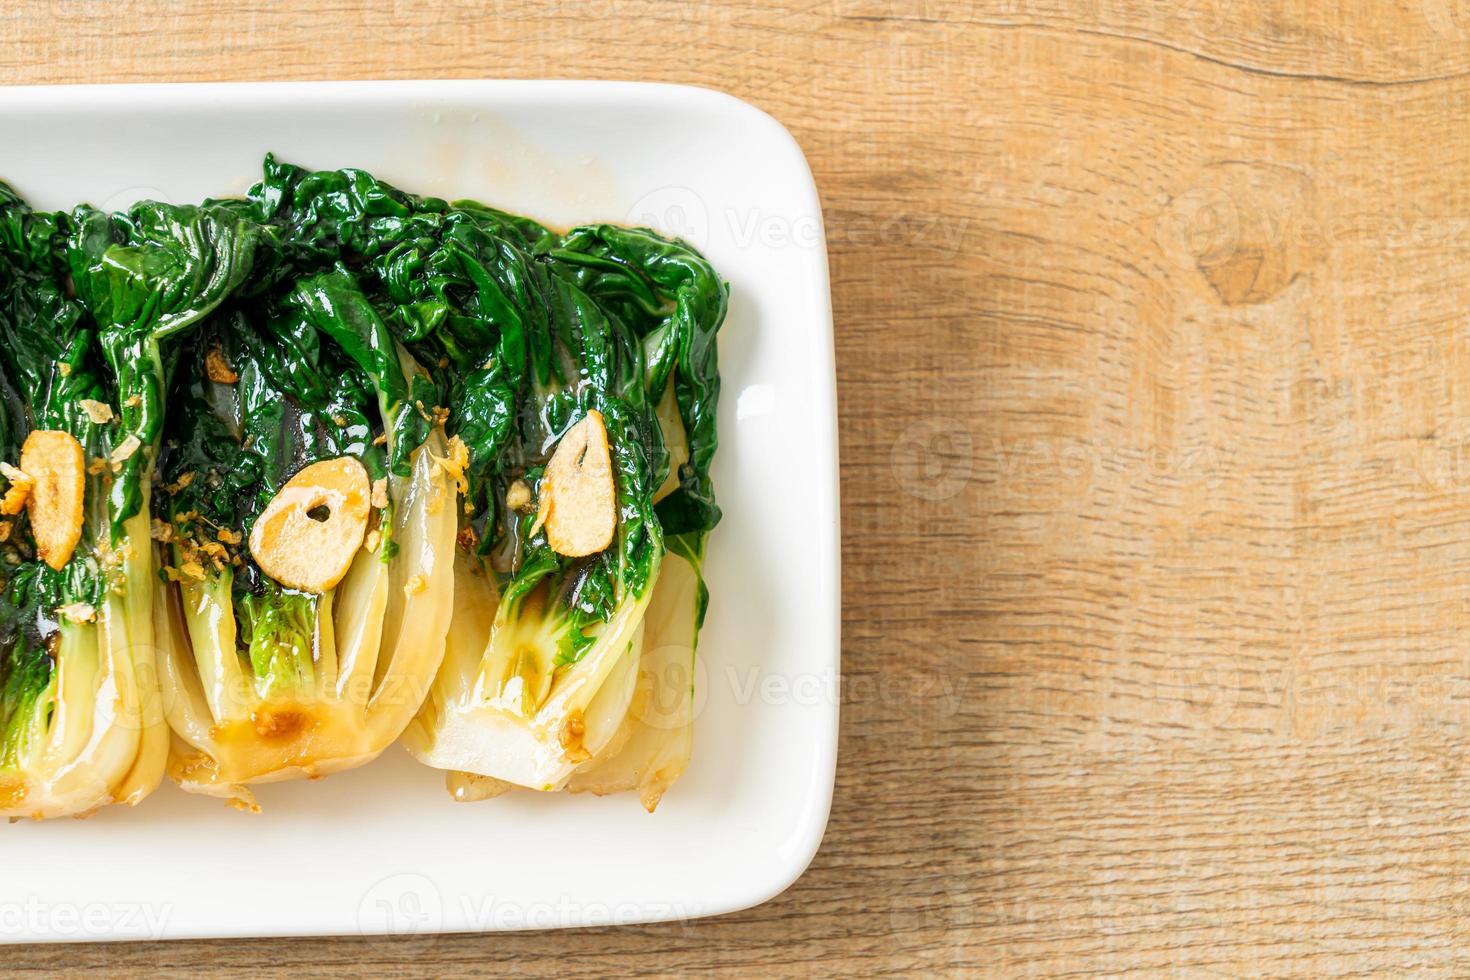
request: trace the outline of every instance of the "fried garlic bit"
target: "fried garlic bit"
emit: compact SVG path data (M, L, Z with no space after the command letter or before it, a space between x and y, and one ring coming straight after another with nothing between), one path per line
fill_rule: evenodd
M0 514L12 516L20 513L24 508L34 482L30 477L18 468L8 463L0 462L0 473L10 483L4 495L0 500Z
M59 606L56 611L66 618L77 623L87 623L96 621L96 608L89 603L79 601Z
M289 480L264 509L252 529L249 542L251 555L264 573L282 585L312 593L324 593L337 585L348 571L353 557L363 542L369 514L372 489L366 470L355 457L345 456L308 465Z
M20 471L33 482L26 504L39 557L54 569L60 570L70 559L81 537L84 515L85 466L82 446L71 434L60 431L37 430L30 433L21 449Z
M584 714L579 710L574 710L567 716L558 733L558 740L568 761L576 763L585 762L591 758L591 754L584 745L586 729Z
M435 462L456 485L458 492L462 494L468 492L468 482L465 473L469 465L469 453L466 445L459 436L455 435L448 440L448 453L443 457L433 457Z
M79 399L78 404L87 415L92 422L99 425L108 423L114 419L114 414L110 405L100 401L89 399Z
M216 345L207 352L205 363L206 375L210 381L222 384L235 384L240 379L220 348Z
M142 446L141 439L135 434L129 433L112 451L109 457L114 466L119 466L134 455Z
M524 480L518 479L511 483L506 492L506 506L509 511L516 512L525 510L531 502L531 493L529 487Z
M594 409L565 433L548 463L541 483L538 513L531 532L533 536L544 524L551 550L568 557L582 557L602 551L612 542L617 522L616 497L608 442L602 415Z

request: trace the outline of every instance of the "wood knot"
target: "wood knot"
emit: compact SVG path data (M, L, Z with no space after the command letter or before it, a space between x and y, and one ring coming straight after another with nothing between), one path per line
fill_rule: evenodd
M1323 235L1316 215L1312 181L1297 170L1262 162L1224 161L1205 166L1186 190L1168 199L1158 225L1157 240L1166 253L1178 263L1195 267L1222 303L1229 306L1263 303L1279 295L1324 253Z

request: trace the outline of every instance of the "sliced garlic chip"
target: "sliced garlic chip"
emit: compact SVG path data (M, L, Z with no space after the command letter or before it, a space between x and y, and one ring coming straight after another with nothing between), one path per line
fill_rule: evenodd
M310 464L292 477L273 498L255 522L249 541L251 555L263 572L283 586L313 593L327 592L342 580L364 539L370 507L371 481L358 458L346 456Z
M617 522L616 497L608 442L602 415L594 410L565 433L547 465L540 489L540 504L536 525L545 524L549 546L558 553L570 557L582 557L602 551L612 542Z
M59 570L69 561L81 537L84 515L85 466L83 448L72 435L63 431L35 430L28 435L22 447L19 468L32 483L26 504L39 557L54 569Z

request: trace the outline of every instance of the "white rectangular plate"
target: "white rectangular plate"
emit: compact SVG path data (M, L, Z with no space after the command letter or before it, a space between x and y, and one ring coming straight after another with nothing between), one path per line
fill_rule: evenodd
M632 794L601 799L523 792L476 804L451 803L440 773L418 766L396 745L373 765L317 782L265 786L258 794L265 813L251 817L167 785L136 809L110 808L89 819L0 827L0 941L417 933L607 924L718 914L763 902L796 880L815 853L827 821L835 770L839 675L838 499L831 311L822 218L810 171L792 137L773 119L732 97L694 88L587 82L425 82L387 83L0 88L0 176L38 208L68 207L81 200L117 210L145 198L177 202L240 194L257 179L264 153L313 168L361 167L414 193L473 198L559 226L599 220L655 226L699 245L731 286L730 314L719 339L723 388L715 485L726 516L710 540L707 574L712 599L699 653L696 747L692 766L650 816Z

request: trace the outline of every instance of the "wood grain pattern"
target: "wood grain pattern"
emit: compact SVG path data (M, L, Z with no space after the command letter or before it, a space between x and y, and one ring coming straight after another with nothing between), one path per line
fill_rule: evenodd
M772 904L717 920L643 928L376 943L350 940L19 949L2 954L7 974L99 966L119 973L197 975L284 970L301 976L514 973L567 977L708 972L724 975L1161 975L1470 973L1470 657L1460 636L1470 619L1470 137L1470 7L1462 0L1333 5L1310 1L825 0L784 11L753 3L300 2L283 5L184 0L59 1L0 9L0 79L16 82L406 77L600 77L691 82L727 89L782 118L805 148L825 199L836 315L843 463L845 680L840 774L828 839L807 876Z

